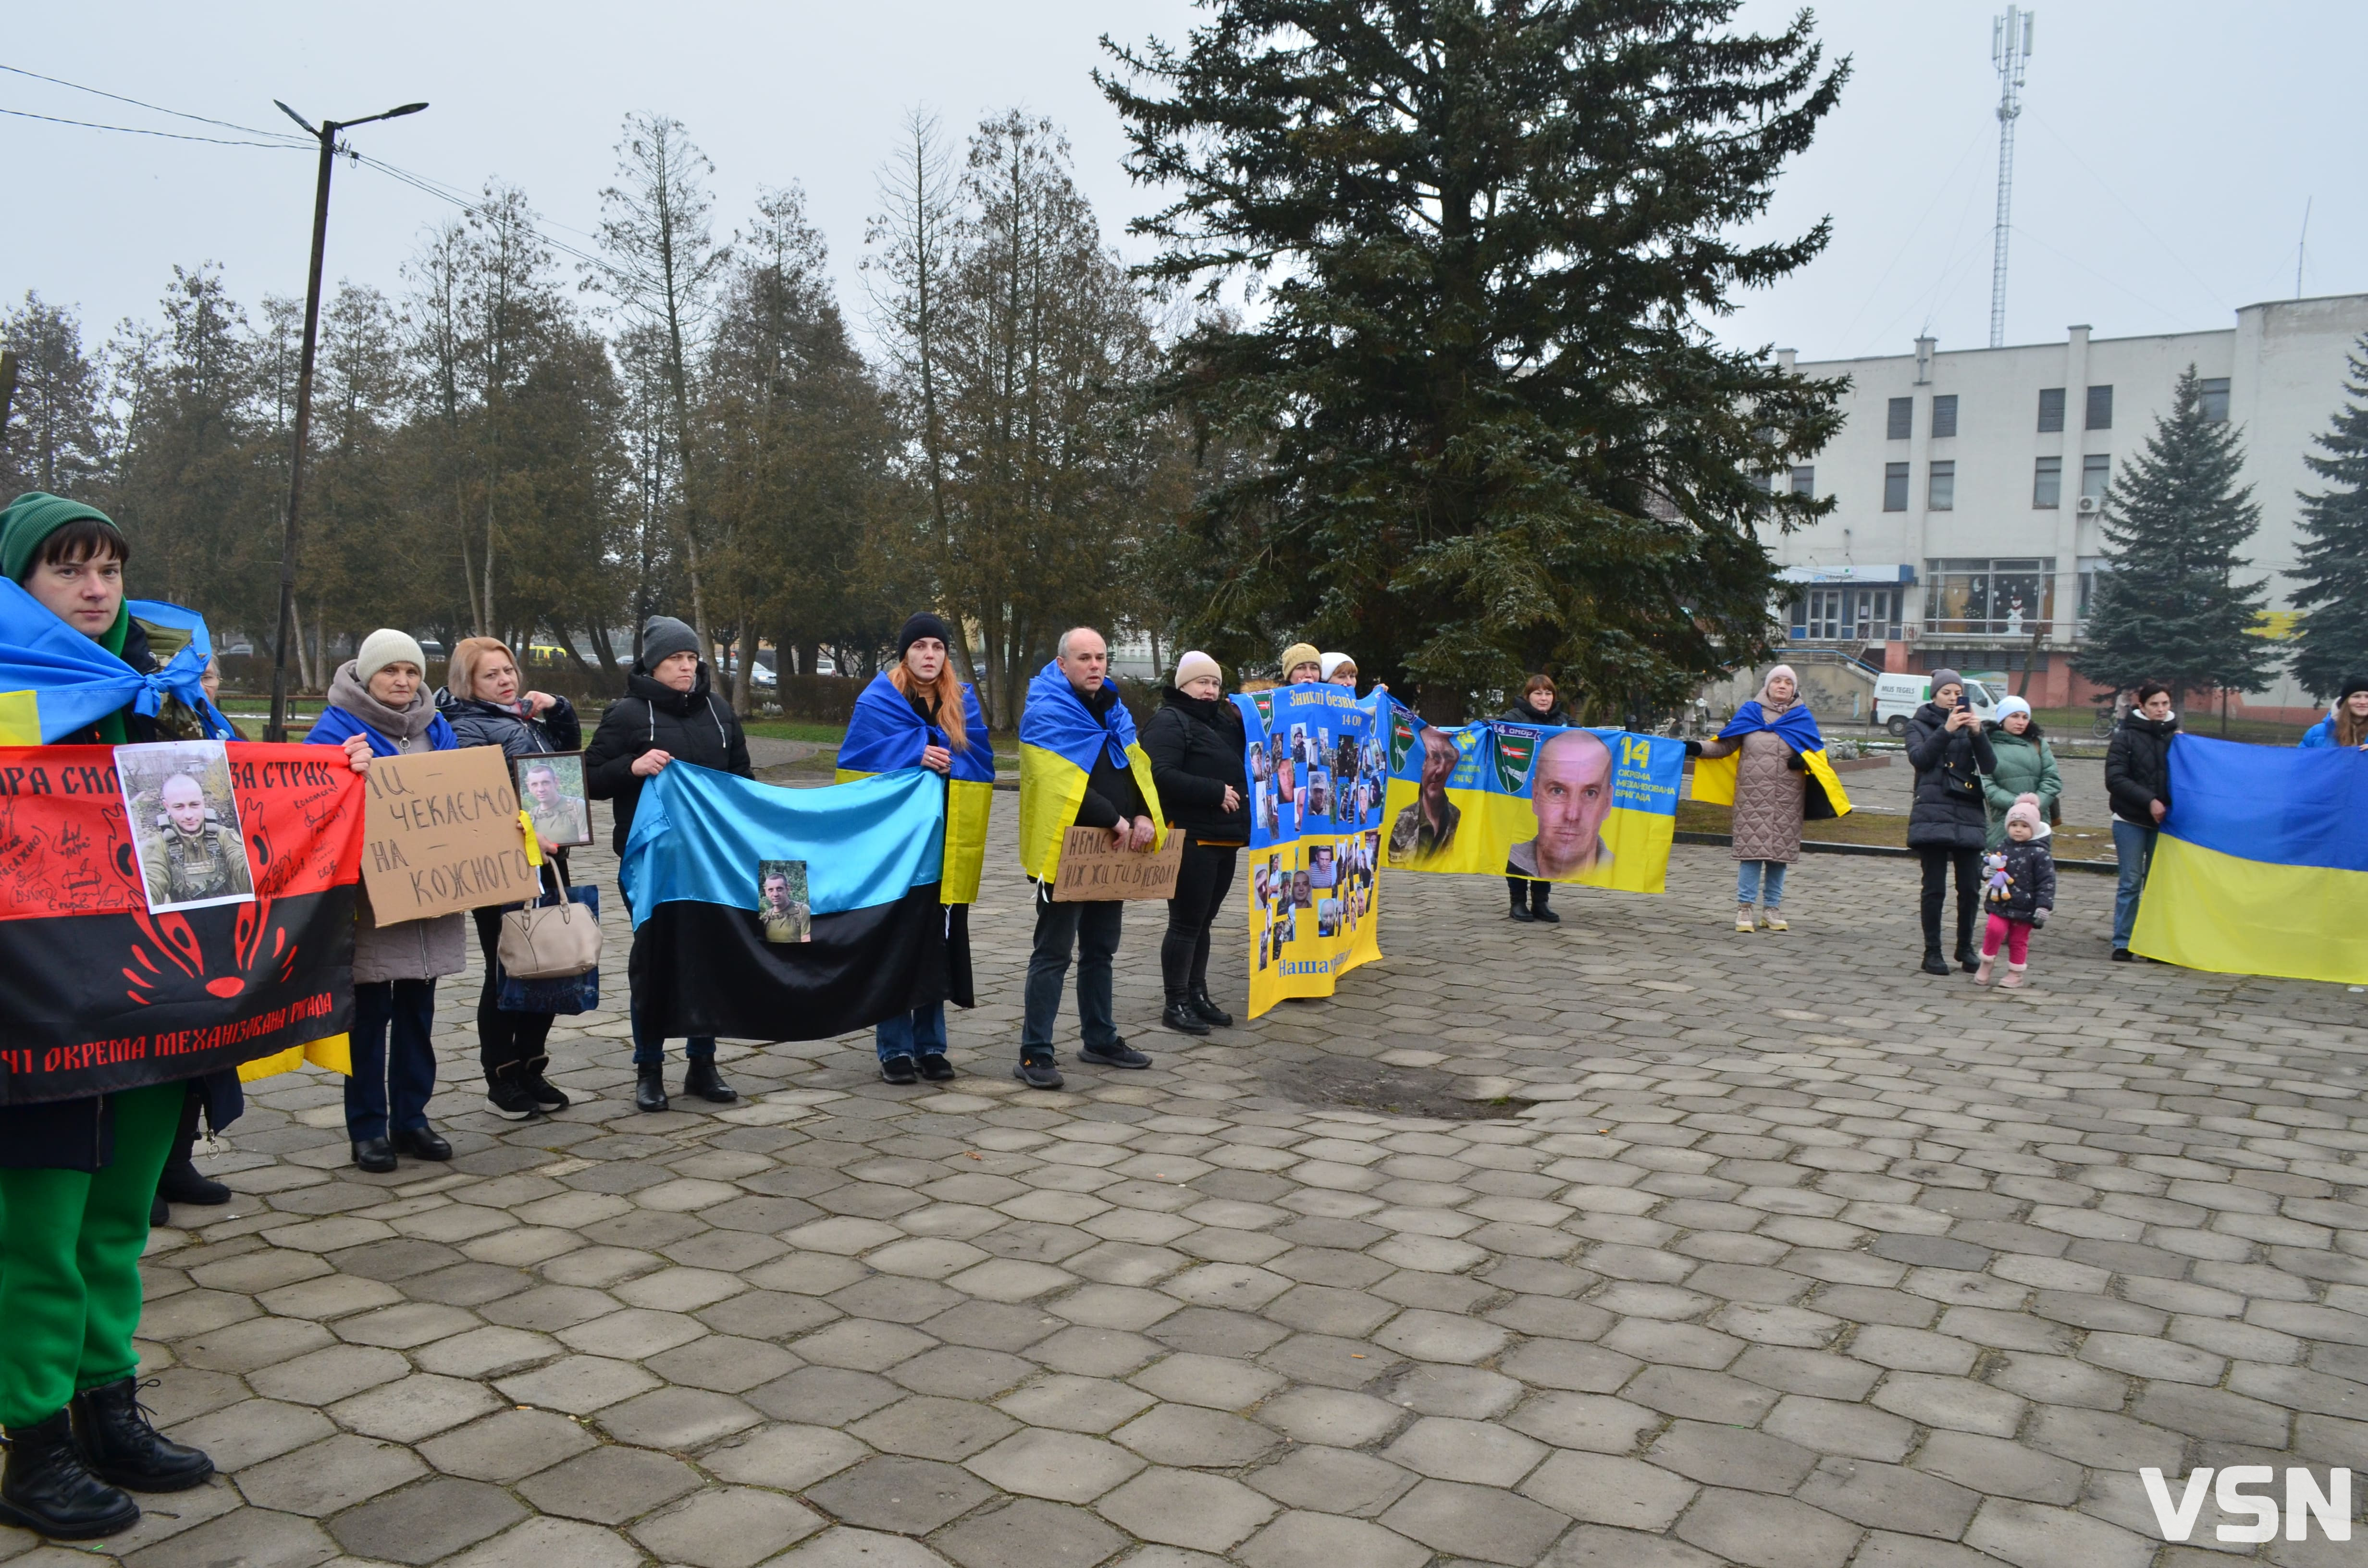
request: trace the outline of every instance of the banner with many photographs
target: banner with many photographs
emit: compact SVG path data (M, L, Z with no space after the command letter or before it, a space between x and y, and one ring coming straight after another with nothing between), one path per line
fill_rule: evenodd
M1252 824L1247 862L1249 1016L1258 1017L1283 998L1331 995L1339 974L1379 958L1377 884L1388 758L1383 729L1391 699L1380 693L1360 701L1347 687L1308 684L1234 697L1244 716Z
M1427 871L1506 874L1642 892L1663 892L1685 752L1681 740L1615 730L1537 726L1486 721L1454 728L1431 727L1403 707L1394 707L1389 721L1390 773L1385 805L1388 824L1383 862L1393 868Z

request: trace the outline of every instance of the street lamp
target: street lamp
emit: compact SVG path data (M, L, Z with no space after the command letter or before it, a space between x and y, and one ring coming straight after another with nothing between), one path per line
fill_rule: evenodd
M280 568L278 631L270 709L265 737L269 742L286 742L286 678L290 635L295 631L294 594L296 553L324 256L327 214L337 133L351 127L414 114L429 107L426 102L409 104L351 121L324 120L317 128L280 100L275 105L319 142L320 157L294 426L293 449Z

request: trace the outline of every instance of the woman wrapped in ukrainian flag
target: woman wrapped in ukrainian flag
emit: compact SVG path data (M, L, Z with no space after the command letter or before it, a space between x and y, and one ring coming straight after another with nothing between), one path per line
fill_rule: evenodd
M950 631L940 617L924 610L909 618L899 633L896 664L872 680L858 699L837 757L837 783L917 766L939 773L947 781L941 902L946 907L949 970L952 999L964 1008L973 1005L966 911L977 895L996 771L987 727L973 687L956 679L949 657ZM951 1080L958 1074L946 1059L947 1035L943 1004L934 1004L877 1025L875 1041L882 1079L893 1084Z
M1789 665L1771 667L1754 700L1745 702L1712 743L1687 742L1688 754L1701 759L1694 771L1693 800L1733 806L1732 844L1738 863L1736 932L1788 929L1781 911L1786 871L1800 854L1803 821L1833 819L1852 810L1825 754L1821 733L1805 702L1800 699L1797 677Z

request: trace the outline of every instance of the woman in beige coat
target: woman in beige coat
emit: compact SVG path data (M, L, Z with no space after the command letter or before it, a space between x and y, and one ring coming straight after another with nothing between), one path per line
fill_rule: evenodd
M1806 764L1773 726L1799 700L1797 677L1789 665L1778 665L1769 671L1756 698L1765 725L1736 737L1688 744L1689 753L1711 760L1739 752L1735 786L1732 827L1733 852L1738 862L1736 931L1748 933L1757 927L1780 932L1789 928L1780 911L1788 866L1799 858L1805 805Z

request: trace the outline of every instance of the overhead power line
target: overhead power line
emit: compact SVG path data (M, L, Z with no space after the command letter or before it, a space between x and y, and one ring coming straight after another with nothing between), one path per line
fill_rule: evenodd
M301 144L293 141L241 141L151 129L92 122L0 107L0 115L81 128L220 145L266 148L272 150L302 151Z
M243 132L248 135L269 139L265 144L302 145L300 140L285 133L173 109L123 95L0 62L0 71L48 83L180 119ZM101 130L135 130L128 127L93 126ZM90 122L67 120L60 122L89 126ZM140 133L164 135L172 133L147 131ZM50 119L54 117L28 115L31 118ZM188 140L211 140L191 137Z

